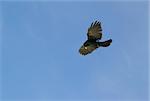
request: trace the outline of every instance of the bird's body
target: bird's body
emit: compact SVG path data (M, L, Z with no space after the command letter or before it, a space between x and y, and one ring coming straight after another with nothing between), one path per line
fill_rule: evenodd
M83 55L86 55L92 52L96 49L100 47L107 47L111 44L112 40L112 39L107 40L107 41L102 42L98 41L101 39L102 35L102 30L100 22L97 22L97 20L94 24L93 26L93 22L91 25L89 29L88 30L87 37L88 35L88 40L85 42L84 43L79 50L79 53Z

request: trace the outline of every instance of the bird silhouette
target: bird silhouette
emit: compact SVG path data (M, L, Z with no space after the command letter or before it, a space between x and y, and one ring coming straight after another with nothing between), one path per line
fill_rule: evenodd
M95 23L94 21L88 29L87 35L87 39L88 37L87 41L84 42L84 43L79 50L79 53L82 55L86 55L93 52L95 50L100 47L107 47L112 43L112 39L110 39L102 42L98 41L101 40L102 36L102 32L101 23L99 21L95 21Z

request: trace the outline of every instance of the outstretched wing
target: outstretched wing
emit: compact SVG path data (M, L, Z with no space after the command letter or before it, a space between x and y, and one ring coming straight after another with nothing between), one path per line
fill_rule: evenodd
M101 23L97 21L96 21L92 23L90 27L89 29L88 27L88 31L87 35L89 40L91 39L98 40L96 39L101 39L102 35L102 32Z
M89 46L84 46L83 44L79 50L79 53L83 55L86 55L92 52L97 48L99 47L95 44L90 44Z

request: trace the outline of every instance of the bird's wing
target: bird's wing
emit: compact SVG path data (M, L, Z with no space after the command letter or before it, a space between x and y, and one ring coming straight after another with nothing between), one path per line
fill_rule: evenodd
M80 50L79 48L79 53L83 55L86 55L92 52L97 48L99 48L97 46L93 45L86 46L86 48L83 44L83 46L81 46Z
M93 40L101 39L102 35L102 32L101 23L97 21L95 21L95 23L94 21L88 29L88 34L87 32L88 39L95 39Z

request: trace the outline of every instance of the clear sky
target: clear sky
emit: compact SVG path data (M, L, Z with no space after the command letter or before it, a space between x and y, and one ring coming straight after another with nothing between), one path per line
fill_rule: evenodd
M48 2L1 2L0 16L1 34L1 46L2 56L1 61L2 65L1 72L1 100L8 101L73 101L139 101L148 101L148 2L136 2L138 1L131 2L127 1L121 2L114 1L110 2L80 2L82 1L74 2L65 1L63 2ZM87 30L91 23L96 20L102 21L103 35L102 41L111 38L113 41L111 46L107 48L100 48L93 52L93 53L86 56L81 56L78 51L80 47L87 38L86 36Z

